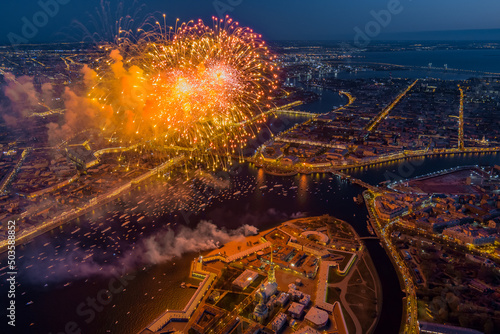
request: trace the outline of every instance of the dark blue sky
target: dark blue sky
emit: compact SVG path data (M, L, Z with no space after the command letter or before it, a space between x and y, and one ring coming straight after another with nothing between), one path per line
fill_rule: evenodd
M358 27L362 31L366 31L368 25L373 29L374 38L401 36L400 33L430 31L484 29L500 29L500 1L495 0L308 0L143 0L136 3L145 4L148 12L158 12L167 14L167 23L174 24L176 17L185 20L202 18L207 21L212 15L229 14L243 25L251 26L269 40L282 40L287 39L304 40L353 39L355 35L354 28ZM63 40L74 34L74 30L70 29L71 22L76 20L86 25L91 25L86 12L97 18L96 11L101 0L40 0L41 3L58 3L58 9L48 6L52 16L41 13L42 8L37 0L5 1L2 5L2 20L0 24L0 44L10 44L9 40L35 42L50 42ZM388 24L379 25L380 31L373 24L375 19L370 12L385 10L392 5L393 13ZM35 31L23 27L26 23L39 23ZM131 0L127 0L126 10L133 11L138 5L133 6ZM110 21L114 21L118 15L113 8ZM116 8L119 1L111 1L111 7Z

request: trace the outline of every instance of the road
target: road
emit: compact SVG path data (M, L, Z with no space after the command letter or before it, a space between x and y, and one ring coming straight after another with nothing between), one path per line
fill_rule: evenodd
M381 121L383 121L394 107L398 104L401 100L415 85L418 81L418 78L399 95L397 97L393 102L386 107L367 125L365 129L370 132L371 132L377 128Z

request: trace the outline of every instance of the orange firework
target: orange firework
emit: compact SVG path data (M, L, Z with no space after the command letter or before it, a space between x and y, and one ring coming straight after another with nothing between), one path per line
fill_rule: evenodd
M95 71L86 69L85 82L90 88L89 97L98 108L103 119L102 130L128 144L142 144L158 149L171 149L190 152L190 156L222 156L238 153L264 120L263 111L269 109L272 96L277 87L277 69L274 63L274 58L259 35L226 17L225 21L213 18L213 27L206 26L202 21L185 23L172 30L165 29L158 23L153 33L140 29L141 37L135 42L130 39L119 38L120 44L108 47L109 55Z

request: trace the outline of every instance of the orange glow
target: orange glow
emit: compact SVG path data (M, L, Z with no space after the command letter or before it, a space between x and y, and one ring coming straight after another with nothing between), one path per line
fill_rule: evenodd
M213 150L213 154L230 154L244 146L247 139L256 133L257 125L253 120L269 105L269 100L278 87L276 67L273 56L257 34L248 28L243 28L229 18L222 20L214 19L212 27L206 26L201 20L196 23L191 22L180 25L173 34L167 34L168 29L160 27L158 31L143 34L136 43L126 39L119 39L123 43L109 47L112 50L101 66L94 70L87 69L85 75L89 99L101 112L102 124L100 128L127 143L155 142L158 147L174 146L191 150L198 150L203 154Z

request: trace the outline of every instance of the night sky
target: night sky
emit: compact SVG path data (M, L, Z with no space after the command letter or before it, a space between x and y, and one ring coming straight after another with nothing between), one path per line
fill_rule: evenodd
M208 22L212 16L229 14L244 25L251 26L268 40L316 40L353 39L355 35L355 28L365 31L368 23L376 21L371 12L377 13L392 6L393 12L389 18L382 16L384 21L374 39L419 39L417 32L469 30L486 29L498 29L493 36L500 36L500 1L496 0L309 0L153 0L132 1L124 1L126 10L120 13L117 9L119 1L111 1L111 11L106 15L111 22L124 14L131 14L143 4L145 8L139 18L153 12L166 13L167 24L174 25L176 17L184 21L201 18ZM17 0L15 1L3 1L2 18L0 25L0 44L10 44L12 40L32 43L70 41L80 38L71 22L81 22L92 31L100 30L92 28L92 22L100 20L97 13L101 0ZM448 35L450 39L481 38L481 31L474 34L457 33ZM24 22L33 23L37 20L39 26L36 32L23 33ZM40 3L53 4L48 7L51 15L41 14L42 7ZM53 6L54 2L58 3L58 9ZM432 36L428 33L419 36ZM90 20L89 15L95 18Z

